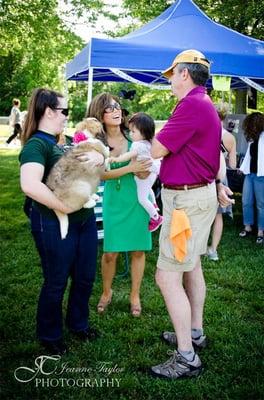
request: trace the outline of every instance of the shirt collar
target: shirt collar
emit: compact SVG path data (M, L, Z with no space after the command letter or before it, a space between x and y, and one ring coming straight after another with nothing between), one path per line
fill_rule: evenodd
M205 94L206 92L206 88L203 86L197 86L191 90L186 96L194 95L200 93Z

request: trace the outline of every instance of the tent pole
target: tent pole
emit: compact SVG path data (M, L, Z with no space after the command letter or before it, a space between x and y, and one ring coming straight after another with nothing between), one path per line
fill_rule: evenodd
M89 71L88 84L87 102L87 111L88 109L88 108L91 102L92 98L92 93L93 77L93 69L91 66L88 71Z
M232 113L232 90L230 87L229 94L229 113Z

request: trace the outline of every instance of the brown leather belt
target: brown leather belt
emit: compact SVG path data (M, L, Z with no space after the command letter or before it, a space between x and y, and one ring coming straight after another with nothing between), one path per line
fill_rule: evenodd
M163 186L165 189L176 190L187 190L199 188L203 187L208 185L208 183L199 183L201 184L185 185L168 185L164 184Z

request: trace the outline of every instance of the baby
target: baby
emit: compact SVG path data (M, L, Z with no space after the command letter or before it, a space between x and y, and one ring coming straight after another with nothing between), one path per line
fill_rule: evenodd
M53 167L47 179L46 184L62 202L73 210L73 212L83 208L90 208L95 206L97 197L96 193L98 184L99 184L101 175L105 169L105 163L99 166L95 165L89 161L89 152L96 150L103 155L106 160L109 156L109 148L104 145L97 137L103 135L103 128L100 122L94 118L88 118L77 125L77 131L73 139L74 145L66 152L63 155ZM68 230L68 215L54 210L59 220L62 240L66 237ZM82 162L77 158L84 154L88 157L88 161ZM82 127L83 131L79 131Z
M130 135L133 142L129 151L117 157L110 157L109 162L123 162L128 161L135 157L138 160L151 159L151 142L155 133L155 127L154 120L147 114L140 112L133 115L129 120ZM153 232L159 228L163 221L163 217L159 215L155 197L152 188L160 169L160 160L151 160L153 161L149 176L145 179L141 179L136 176L134 177L137 187L137 191L138 201L150 216L149 231ZM148 200L150 196L151 200Z

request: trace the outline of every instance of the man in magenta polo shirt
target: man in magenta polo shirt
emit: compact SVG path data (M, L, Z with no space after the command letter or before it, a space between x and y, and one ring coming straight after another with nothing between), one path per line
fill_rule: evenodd
M182 377L199 375L202 369L202 362L193 349L206 347L206 337L203 331L203 309L206 289L200 259L200 255L205 253L211 225L215 217L217 209L216 179L220 163L221 124L213 103L206 93L205 84L209 76L210 63L203 54L195 50L186 50L178 55L171 66L163 74L171 80L172 91L179 101L171 117L153 141L152 150L152 156L156 158L163 157L160 172L160 179L163 185L162 196L164 221L160 233L160 245L156 276L156 281L164 298L175 332L162 332L163 339L177 347L170 359L164 363L150 368L155 377L165 377L175 379ZM177 246L171 242L170 237L173 210L179 210L190 225L192 235L187 241L187 253L183 259L177 259L175 250ZM227 194L230 192L224 191L224 202L228 202ZM176 225L181 222L173 220Z

